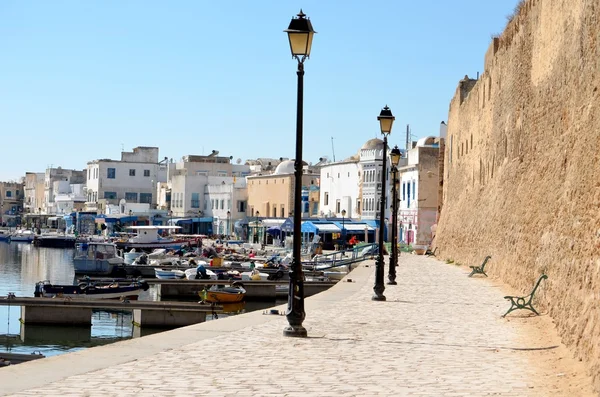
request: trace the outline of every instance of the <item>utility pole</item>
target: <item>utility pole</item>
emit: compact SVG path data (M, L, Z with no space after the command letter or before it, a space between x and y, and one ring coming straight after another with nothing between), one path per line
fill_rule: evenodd
M410 138L410 131L409 126L407 123L406 130L406 151L410 150L411 149Z

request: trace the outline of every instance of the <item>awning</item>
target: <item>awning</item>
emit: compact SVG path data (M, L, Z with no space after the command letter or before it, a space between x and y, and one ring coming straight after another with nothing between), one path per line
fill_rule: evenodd
M317 224L315 225L318 230L319 233L337 233L341 232L341 229L337 226L335 224L331 223L332 224Z
M280 227L283 232L289 233L293 232L293 229L294 223L292 218L287 218L281 225Z
M273 226L275 227L270 227L267 229L267 233L274 236L277 236L281 234L281 229L277 226Z
M309 221L302 223L301 228L301 232L304 233L317 233L317 227L311 222L307 222Z
M282 225L285 221L285 219L271 218L264 218L260 221L262 222L264 226L278 226Z
M375 229L374 228L366 224L362 223L346 223L345 222L344 227L347 231L357 231L364 232L365 228L370 231Z

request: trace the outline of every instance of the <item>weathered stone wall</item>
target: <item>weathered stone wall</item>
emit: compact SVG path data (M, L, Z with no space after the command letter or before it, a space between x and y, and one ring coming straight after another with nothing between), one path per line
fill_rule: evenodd
M563 340L581 360L586 361L595 379L596 388L600 390L600 31L600 2L596 0L525 0L500 37L493 40L485 57L485 71L476 82L466 79L461 82L450 105L445 155L443 205L435 243L440 258L450 258L465 264L478 264L490 253L489 275L500 278L525 294L529 293L540 274L545 273L549 276L539 291L539 307L548 311L555 321Z

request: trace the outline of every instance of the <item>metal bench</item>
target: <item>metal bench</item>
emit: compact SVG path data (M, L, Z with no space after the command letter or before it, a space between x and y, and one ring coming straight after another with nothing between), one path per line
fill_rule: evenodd
M511 306L509 309L502 317L504 317L512 311L520 309L525 309L529 310L533 312L538 316L539 314L532 305L532 302L534 295L542 280L549 277L543 273L538 280L532 291L529 295L521 297L513 296L505 296L504 298L511 301Z
M437 249L439 248L437 247L436 246L432 252L430 248L429 247L425 253L426 256L433 256L435 257Z
M487 255L489 256L486 256L483 262L480 266L469 266L472 270L468 277L472 277L475 274L482 274L488 277L486 273L485 272L485 267L489 259L491 259L491 256Z

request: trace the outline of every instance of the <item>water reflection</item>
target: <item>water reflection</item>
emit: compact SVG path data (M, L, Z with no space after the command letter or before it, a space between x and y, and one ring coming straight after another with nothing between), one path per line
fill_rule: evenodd
M17 353L30 353L38 350L44 355L49 356L115 342L121 340L162 332L168 329L146 328L133 327L133 317L131 312L113 311L94 311L92 315L92 327L65 327L42 325L22 325L19 320L21 313L19 306L0 306L0 351L9 351ZM19 297L33 297L36 282L47 280L54 284L72 284L74 279L74 269L72 261L74 250L38 247L25 243L12 243L0 242L0 296L6 296L10 291ZM242 302L224 306L224 312L214 316L207 314L207 321L255 310L262 310L284 302L276 302ZM139 300L160 300L156 286L152 286L149 290L142 293Z

